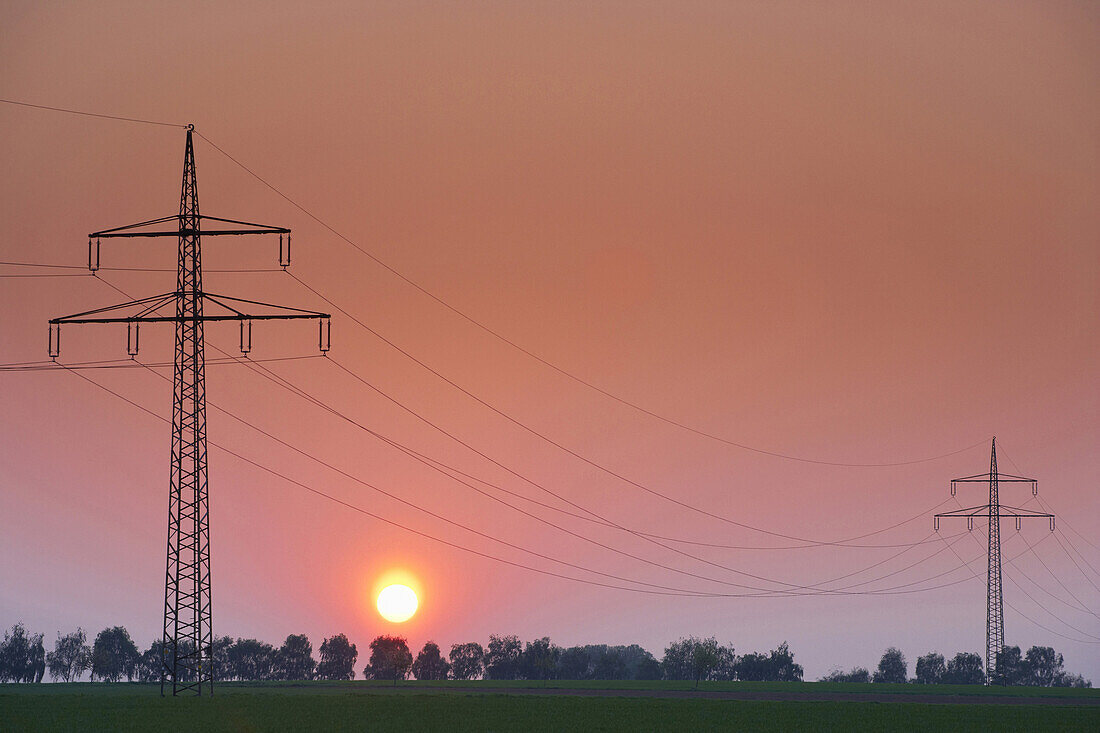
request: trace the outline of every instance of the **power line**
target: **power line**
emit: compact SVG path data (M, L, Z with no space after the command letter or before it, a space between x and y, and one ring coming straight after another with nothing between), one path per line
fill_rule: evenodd
M86 277L93 276L92 273L80 274L71 274L67 273L55 274L54 273L48 274L10 274L5 273L0 274L0 278L54 278L77 277Z
M1005 605L1017 614L1037 627L1064 639L1080 643L1095 643L1090 641L1073 638L1049 628L1036 620L1025 614L1007 601ZM965 563L966 567L971 571L973 578L980 579L980 576L970 568L970 563ZM957 552L952 547L952 551L961 562L964 562Z
M818 541L764 529L743 523L680 500L626 477L571 449L513 417L455 382L408 352L326 297L288 270L289 275L307 289L367 331L454 388L498 415L543 441L595 468L621 481L674 504L731 525L796 542L814 545L829 545L834 543ZM331 356L331 362L386 398L393 399ZM449 437L461 442L458 438L447 433ZM504 470L511 471L507 467L501 466ZM490 457L482 455L496 464Z
M21 101L6 99L0 99L0 102L25 107L91 117L146 124L179 128L187 128L187 124L172 123L114 115L96 113L85 111L30 103Z
M520 563L454 543L381 516L298 481L264 464L248 458L214 441L208 441L210 445L240 460L245 463L284 480L309 492L389 525L462 551L508 565L542 574L582 583L620 590L658 595L697 596L712 596L724 594L717 594L682 592L661 592L614 585L565 575ZM78 376L104 391L166 423L167 419L79 372L72 372ZM599 573L583 568L579 568L588 572ZM558 561L548 557L552 561Z
M432 428L497 466L526 482L548 492L542 485L506 466L409 407L330 355L329 361L335 366L393 404ZM885 528L843 540L833 541L819 541L776 533L732 520L727 521L740 527L804 543L800 545L790 546L775 549L797 549L827 545L832 546L850 546L850 542L885 532L915 520L917 515ZM458 387L462 391L493 411L554 446L615 477L628 483L634 482L576 453L512 418L488 403ZM688 544L695 544L713 547L723 547L714 543L704 543L681 540L672 540ZM712 516L704 510L676 501L682 505ZM937 509L949 500L936 504ZM657 493L662 498L667 498L663 494Z
M759 591L763 594L782 594L787 592L781 589L769 589L728 582L675 568L623 551L574 532L489 495L466 482L449 476L453 479L477 492L529 517L584 541L590 542L604 549L659 568L698 579L746 589ZM305 391L266 369L262 369L271 376L262 375L306 400L354 424L370 434L409 455L415 453L396 442L359 423L328 406ZM314 460L330 469L339 470L273 435L236 415L223 407L210 403L218 410L284 446ZM794 589L810 591L819 589L821 585L833 582L837 579L810 585L799 585L755 575L688 555L690 557L726 570L764 581L787 586ZM820 589L825 594L878 581L880 578L838 589ZM606 525L635 534L631 530L611 523ZM922 560L901 570L906 570L924 561ZM340 472L357 481L358 479L348 474ZM896 571L883 577L888 577L901 571ZM858 572L864 572L865 568Z
M740 448L791 460L828 465L875 466L905 465L933 460L957 454L970 449L969 447L935 457L903 462L871 464L841 463L814 460L763 450L724 439L704 432L649 411L635 404L611 394L535 355L458 310L386 264L333 229L265 181L207 138L201 135L207 142L292 204L385 268L425 294L476 326L568 377L626 405L669 423L690 431ZM89 116L134 122L182 127L187 126L126 117L92 113L7 100L0 100L11 104ZM799 539L784 535L776 535L792 539Z
M1074 565L1090 585L1099 592L1100 589L1084 571L1073 556L1067 549L1062 542L1060 537L1056 535L1055 538L1059 545ZM1069 541L1069 537L1059 532L1058 534L1066 537L1067 542ZM1078 555L1081 553L1074 548ZM1084 560L1083 554L1081 557Z
M1056 540L1061 548L1093 588L1100 592L1100 589L1084 571L1070 552L1065 547L1060 537L1056 536ZM1090 541L1088 537L1079 532L1060 514L1059 527L1066 527L1088 544L1095 549L1100 549ZM1074 550L1084 563L1100 578L1100 573L1073 544L1069 536L1061 532L1058 532ZM1048 513L1054 513L1053 507L1041 497L1036 496L1039 503ZM1005 455L1017 471L1021 471L1009 454Z
M261 371L268 373L270 379L276 380L276 383L321 408L337 416L367 432L377 438L413 457L424 462L432 468L438 470L434 464L448 468L457 472L462 473L451 467L429 458L390 439L365 426L322 402L294 384L267 369ZM848 577L861 573L879 566L897 557L912 548L926 543L926 539L918 542L906 545L906 549L885 560L877 562L872 565L829 580L807 585L792 584L786 582L746 573L742 571L724 565L713 563L704 559L689 554L688 557L729 571L748 576L753 578L804 590L811 589L818 589L820 586L829 584ZM469 474L463 474L479 482L507 493L556 511L561 511L577 518L586 519L585 517L571 513L543 503L535 501L514 493L483 480L475 477L470 477ZM608 521L598 515L593 515L597 519L595 521L603 526L615 528L643 538L654 537L654 535L630 529ZM841 590L878 581L886 577L898 574L900 572L920 564L932 558L930 556L898 571L850 586L846 586L840 589L821 589L824 590ZM474 490L483 493L475 487L464 481L444 472L445 475ZM569 503L566 499L559 497L556 493L550 492L553 496ZM668 568L662 565L660 567L673 570L675 572L684 572L674 568ZM666 549L672 549L658 543L656 544ZM587 510L574 504L582 511L587 511ZM701 577L694 574L687 573L693 577ZM619 552L616 548L610 548L612 551ZM533 485L541 487L538 483ZM649 561L643 559L644 563ZM538 517L539 521L544 521ZM670 538L661 538L664 539L672 539ZM627 554L631 557L635 556ZM506 470L510 470L505 467Z
M446 476L504 505L529 517L567 533L579 539L590 542L602 548L663 569L682 574L695 578L746 589L760 591L760 595L786 593L781 589L766 589L753 586L747 586L704 576L674 568L622 551L573 532L491 496L471 485L444 472ZM240 360L242 364L279 386L285 389L328 412L339 417L392 446L419 460L421 455L380 434L328 405L299 387L265 367L254 366L246 360ZM878 578L872 579L838 589L820 589L821 585L834 582L840 578L822 582L814 585L806 586L788 583L748 573L723 565L711 562L686 553L680 552L659 543L653 543L659 546L705 563L711 564L722 569L757 579L806 591L813 591L809 594L833 594L844 591L850 588L868 584L896 574L922 563L939 554L941 550L926 558L899 570ZM222 407L214 404L214 407L236 420L284 446L322 465L364 485L368 488L377 489L370 484L342 471L306 452L282 440ZM598 515L592 515L602 520L607 525L623 531L634 533L627 528L611 523ZM125 291L106 280L102 281L124 297L131 297ZM903 588L926 582L926 579L896 587ZM419 461L438 471L432 463L439 463L433 460L430 462L422 460ZM236 358L230 356L224 351L216 346L211 347L230 358ZM840 577L842 578L865 571L870 568L866 568ZM549 492L556 497L568 503L566 499L560 497L556 494ZM579 509L588 511L578 505L574 505ZM943 576L943 572L933 578ZM166 379L161 374L156 376ZM871 567L883 564L880 562ZM627 582L641 582L631 580Z
M387 524L462 551L518 568L562 579L608 588L652 595L699 597L736 598L835 595L828 593L805 593L778 591L771 594L658 591L620 586L562 574L510 560L443 539L381 516L296 480L266 465L248 458L233 450L213 441L208 443L245 463L284 480L311 493ZM167 422L166 418L83 374L73 371L75 375L126 403L159 420ZM839 595L894 595L926 592L956 585L971 578L926 588L903 590L882 589L874 591L853 591ZM541 557L537 552L515 546L518 550ZM970 565L959 558L962 565L947 572L951 572ZM578 569L595 574L602 573L576 565ZM544 556L552 561L564 564L569 563ZM359 483L367 483L355 478L348 476ZM626 580L638 584L643 584L639 581ZM430 514L429 510L420 510Z
M964 452L982 444L983 440L965 448L924 458L890 462L846 462L818 460L755 447L719 436L657 413L600 387L539 356L452 305L385 262L331 226L269 182L202 133L195 132L220 153L297 209L381 267L459 317L547 367L580 384L630 408L671 425L703 437L738 448L783 459L814 464L850 467L885 467L910 465L938 460ZM186 124L170 123L35 104L0 98L0 102L27 107L93 117L183 128L189 128Z
M1062 536L1082 561L1095 573L1100 577L1100 572L1089 562L1085 556L1073 543L1070 537L1064 533L1057 533ZM1100 591L1100 587L1097 587L1084 571L1077 563L1067 549L1063 545L1063 550L1070 558L1093 587ZM1091 545L1087 537L1078 532L1062 518L1058 526L1066 526L1083 540ZM1046 503L1040 498L1040 504L1046 507ZM1060 545L1062 544L1060 538L1057 538ZM1052 509L1047 510L1052 512Z
M566 498L493 458L405 405L380 389L330 355L327 359L337 367L410 414L454 441L514 476L581 511L593 514L588 509ZM914 520L911 518L882 529L837 542L822 542L774 532L721 517L680 501L669 498L670 501L744 528L802 543L806 546L843 546L846 542L862 539L889 530ZM641 488L645 487L577 454L563 445L559 444L507 415L456 384L410 355L413 360L483 405L540 438L611 475ZM387 343L391 343L369 327L317 292L311 287L290 273L292 277L369 332L377 336ZM594 515L606 524L648 540L667 539L645 533L639 533L626 527L621 527L598 515ZM309 397L324 409L369 432L374 432L344 415L334 408ZM107 285L126 297L130 297L126 292L104 279L99 279ZM657 542L659 546L679 554L686 554L681 551L666 546ZM707 560L702 560L691 554L685 556L707 564L714 564ZM742 571L718 565L727 571L744 574ZM668 497L654 490L646 489L664 498ZM940 502L934 509L947 502ZM783 583L771 579L769 582ZM390 344L400 351L400 347Z
M1050 616L1068 628L1076 632L1096 640L1092 641L1077 639L1074 640L1083 643L1100 643L1100 638L1082 630L1069 623L1038 601L1021 585L1010 575L1008 577L1015 587L1037 606ZM1014 569L1019 570L1013 561L1009 561L1009 565ZM974 541L981 545L977 537L973 537Z
M387 497L423 511L436 518L461 527L482 537L496 541L500 540L444 517L375 487L340 469L298 448L213 402L208 403L217 410L278 443L346 477L382 493ZM670 567L615 548L574 532L481 491L469 484L464 484L483 495L533 519L584 541L589 542L601 548L659 568L703 580L741 588L765 592L771 589L743 585L704 576ZM609 576L618 580L646 585L650 584L617 576ZM383 439L380 435L368 429L364 428L368 432L378 438ZM672 590L683 590L670 588L666 586L652 586Z
M560 374L625 406L673 426L700 436L737 448L782 459L813 464L849 467L889 467L910 465L938 460L970 450L984 443L984 439L970 446L953 451L925 458L891 462L845 462L818 460L755 447L719 436L665 416L619 396L543 358L508 338L439 297L340 232L254 171L202 133L196 132L199 136L236 165L280 197L334 235L390 273L459 317L502 342Z
M1079 611L1083 611L1097 618L1100 618L1098 614L1089 609L1083 601L1075 595L1049 567L1023 534L1019 536L1028 546L1031 553L1040 563L1047 572L1069 595L1079 605L1075 607L1049 591L1044 587L1033 580L1023 572L1022 568L1016 567L1018 571L1030 580L1039 588L1053 598L1060 601L1069 607Z

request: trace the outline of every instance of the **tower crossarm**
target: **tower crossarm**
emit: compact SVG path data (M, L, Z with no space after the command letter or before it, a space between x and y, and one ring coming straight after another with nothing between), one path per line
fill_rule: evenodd
M1001 483L1008 482L1019 482L1032 483L1037 481L1037 479L1012 475L1003 473L997 473L997 481ZM987 483L990 479L990 474L986 473L976 475L952 479L952 483L964 483L968 482L981 483Z
M1055 516L1050 513L1040 512L1022 508L999 505L995 512L991 510L991 506L987 504L938 513L934 515L934 530L939 531L939 523L941 519L958 518L967 518L969 527L971 530L974 517L1003 518L1016 518L1017 529L1020 529L1020 520L1044 518L1049 521L1051 532L1055 527Z
M149 220L93 232L88 235L88 269L94 273L99 269L101 239L117 238L140 238L261 235L279 235L279 265L285 270L290 264L290 244L291 232L289 228L232 219L202 215L194 211ZM216 222L221 228L203 228L203 221ZM165 229L157 227L170 222L176 222L176 229Z
M90 233L89 239L156 237L177 237L181 235L196 234L207 236L270 234L290 234L292 230L288 228L203 215L199 215L200 226L197 231L184 226L171 230L143 229L141 228L174 221L181 222L181 216L174 215ZM236 225L240 228L226 229L206 229L201 227L202 220Z
M949 517L984 516L988 516L989 505L983 505L974 507L962 508L940 513L933 515L938 518Z
M126 322L146 318L152 313L169 304L174 304L176 293L170 292L70 315L54 318L49 320L51 327L64 324L105 323ZM133 313L120 316L126 309L135 308L139 306L146 306Z
M145 323L188 323L237 321L240 325L240 349L246 355L251 349L251 322L278 320L318 320L318 346L322 353L328 352L330 342L331 315L327 313L278 305L259 301L200 292L197 299L205 305L182 319L176 309L181 293L170 292L49 320L49 353L53 359L59 355L61 326L65 324L102 324L123 323L127 325L128 354L133 358L138 352L139 325Z
M1037 479L1002 473L994 471L990 472L957 478L951 480L950 485L951 495L955 496L958 484L963 483L978 483L989 484L1012 483L1027 483L1031 485L1032 494L1036 496L1038 492Z
M74 324L139 323L174 322L180 320L174 313L162 315L157 312L162 308L175 305L176 293L172 292L71 315L50 319L50 325ZM202 293L201 297L205 301L222 307L226 312L209 313L205 311L200 315L190 316L185 320L217 321L250 320L331 319L331 315L326 313L225 296ZM234 303L270 309L275 312L254 311L250 312L233 306ZM133 313L125 313L125 309L146 306Z

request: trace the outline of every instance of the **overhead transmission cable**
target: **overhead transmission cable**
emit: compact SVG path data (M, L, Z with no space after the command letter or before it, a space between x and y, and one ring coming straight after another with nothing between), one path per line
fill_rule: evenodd
M1067 622L1033 597L1021 584L1014 579L1010 573L1005 573L1008 580L1036 606L1054 619L1073 631L1088 637L1093 640L1076 639L1060 634L1059 635L1077 642L1093 644L1100 643L1100 636L1095 636ZM1007 560L1008 565L1015 570L1019 570L1014 561L1015 557ZM982 541L972 535L973 540L982 548ZM1012 607L1014 611L1023 615L1020 611L1005 601L1005 605ZM1043 628L1052 633L1058 633L1044 626ZM1036 622L1025 616L1029 621Z
M1100 578L1100 572L1088 560L1083 553L1078 550L1068 535L1059 531L1055 538L1063 551L1090 585L1100 593L1100 589L1084 570L1062 542L1062 536L1084 563ZM1095 549L1100 550L1097 546L1090 541L1088 537L1076 530L1065 518L1064 513L1058 512L1058 528L1065 527L1069 529L1081 539ZM1036 495L1037 500L1042 508L1049 513L1055 513L1053 508L1043 497ZM1003 453L1018 473L1020 468L1008 453Z
M1073 638L1052 629L1033 619L1019 610L1005 599L1004 604L1017 614L1037 627L1062 638L1072 641L1082 643L1092 643L1087 641ZM974 579L982 580L980 575L972 569L968 562L965 566L971 571ZM961 562L964 562L957 552L952 547L952 551Z
M786 460L823 465L850 467L890 467L916 464L938 460L965 452L986 443L986 438L970 446L933 456L916 459L888 462L845 462L820 460L759 448L725 438L658 413L617 395L563 368L522 346L446 301L384 261L364 247L340 232L264 178L199 131L195 131L197 135L240 168L319 225L381 267L430 299L491 336L569 379L636 411L691 433L737 448Z
M0 99L0 103L3 103L25 107L91 117L145 124L186 129L187 124L174 123L108 114L104 114L66 108L36 104L10 99Z
M1039 562L1046 571L1058 584L1077 604L1077 607L1067 602L1032 579L1023 572L1022 568L1017 567L1017 570L1031 581L1037 587L1049 596L1058 600L1068 607L1087 613L1100 620L1100 615L1088 608L1088 607L1050 568L1023 534L1020 534L1021 539L1027 544L1031 553Z
M458 550L514 567L553 577L600 587L652 595L699 597L762 597L757 594L746 594L668 591L622 586L568 575L528 565L459 544L389 519L296 480L262 463L253 460L212 440L211 445L243 462L318 496L389 525ZM163 422L167 422L166 418L79 372L73 371L75 375L100 389ZM936 587L896 591L854 592L847 595L887 595L919 593L950 586L963 581L957 581ZM562 561L513 545L515 549L595 574L603 573ZM821 595L819 594L781 593L781 595ZM640 585L645 585L639 581L625 580ZM969 567L963 560L961 565Z
M783 595L789 593L784 589L773 589L728 582L720 579L701 575L659 563L616 548L574 532L489 495L464 481L459 481L470 488L522 514L583 541L589 542L601 548L665 570L698 579L744 589L759 591L759 595ZM748 573L716 563L715 566L733 572L767 582L788 586L793 589L805 591L821 591L818 593L810 592L806 595L829 595L846 590L851 587L857 587L874 582L881 579L873 579L840 588L820 588L820 586L838 580L834 579L811 585L805 585L793 584ZM331 469L336 470L346 477L359 481L356 477L334 468L329 464L294 446L238 416L234 413L215 403L208 403L214 408L282 445ZM325 409L327 409L335 414L339 414L299 388L271 373L271 379L276 385L281 386ZM369 433L389 444L401 448L398 444L368 428L360 426ZM922 563L930 558L931 556L908 566L882 577L889 577ZM924 580L898 587L904 587L925 581ZM840 578L845 578L856 573L850 573ZM855 572L863 572L869 568L865 568ZM163 379L167 380L165 376L157 374ZM875 563L875 567L883 563ZM940 550L932 555L939 554ZM632 580L631 582L641 582Z
M810 595L823 594L836 594L852 587L857 587L875 582L883 578L875 578L840 588L823 589L819 586L836 581L835 579L808 586L788 583L745 572L723 565L710 562L692 555L680 552L686 556L738 574L779 585L785 585L794 590L760 588L716 579L664 565L620 550L565 529L553 523L517 508L495 497L490 496L493 500L522 513L536 520L605 549L660 568L699 579L744 589L759 591L760 595L775 594L799 594L794 591L808 591ZM255 366L246 359L240 359L242 363L279 386L331 413L359 427L370 434L390 444L394 442L324 403L304 390L276 374L266 367ZM216 409L280 444L371 489L378 491L375 487L290 444L216 404L210 403ZM890 577L924 562L939 554L943 549L898 571L897 570L882 577ZM130 297L128 293L109 281L101 280L107 285L125 297ZM926 582L926 578L899 586L895 588L904 588ZM459 482L480 493L486 494L463 481ZM228 356L224 350L212 345L214 349ZM157 376L167 381L167 377L153 372ZM845 578L857 573L850 573L840 577ZM616 525L610 524L616 528L631 531ZM666 549L672 549L660 544L655 543ZM396 498L389 494L383 492L391 498ZM584 511L584 507L576 507ZM936 578L946 573L940 573Z
M280 384L285 387L298 394L308 401L312 401L320 407L336 415L373 435L377 438L392 444L395 443L386 437L381 435L351 418L343 414L334 408L324 403L283 379L266 368L260 367L262 371L268 373L276 384ZM767 582L780 585L785 585L789 587L801 589L807 589L816 588L819 584L812 586L805 586L797 584L786 583L786 582L768 578L754 574L745 572L719 563L715 563L709 560L672 548L662 544L659 542L655 542L658 546L685 556L691 559L731 572ZM726 583L726 581L707 577L673 568L657 563L658 566L668 570L685 573L693 577L712 581L713 582ZM539 484L535 484L531 482L535 485L554 496L554 497L571 504L582 511L588 511L588 510L572 502L556 493L549 490ZM611 522L605 518L595 515L605 523L618 529L636 534L631 530ZM129 297L126 292L106 280L102 281L124 296ZM521 475L513 471L502 464L497 464L521 478L530 481ZM737 587L747 587L756 590L774 590L772 589L761 589L754 586L743 586L739 584L733 584ZM627 553L627 555L634 559L652 563L652 562ZM523 513L530 515L505 502L501 502L507 506ZM468 483L459 481L477 492L479 490L474 487L469 485ZM618 550L604 546L607 549L618 552ZM576 534L563 529L565 531L576 536ZM249 367L256 371L258 370L254 367ZM540 521L545 521L540 518L536 518ZM403 446L398 448L403 450ZM589 541L588 538L583 538ZM877 565L882 563L875 563ZM293 448L293 446L287 446ZM494 500L500 500L494 498ZM449 477L453 479L454 477Z
M340 232L275 186L199 131L194 132L233 163L318 224L387 271L432 300L474 326L565 377L634 410L681 429L712 440L749 451L793 461L824 465L855 467L884 467L908 465L938 460L965 452L985 443L985 439L967 447L925 458L888 462L847 462L818 460L755 447L722 437L660 414L606 390L530 351L439 297ZM189 125L123 116L89 112L82 110L37 104L11 99L0 99L0 102L24 107L92 117L186 129Z
M862 573L886 563L895 558L919 545L926 544L928 538L915 543L911 543L901 551L885 559L871 565L835 578L817 583L807 585L793 584L761 576L744 573L744 572L724 565L711 563L710 562L692 555L687 555L692 559L697 559L708 564L714 564L716 567L757 579L777 584L786 585L793 588L806 590L810 589L833 590L844 590L850 587L855 587L878 581L885 577L889 577L903 571L927 561L931 556L918 561L898 571L860 583L855 584L851 586L844 586L840 588L820 588L822 586L836 582L854 575ZM379 439L409 455L417 459L426 457L369 428L349 417L343 414L314 397L304 390L266 368L261 368L263 372L267 372L274 383L285 388L321 408L349 422ZM603 526L611 527L637 535L653 536L646 533L641 533L618 525L607 521L595 514L596 519L595 521ZM466 482L449 475L445 474L449 477L470 488L484 495L484 493ZM684 572L678 569L658 564L659 567L676 572ZM436 468L435 464L440 462L428 458L428 462L429 467ZM620 551L614 548L608 548L604 545L599 545L605 549L609 549L622 555ZM535 502L542 506L553 509L558 509L539 502ZM579 536L574 533L567 530L562 530L576 537ZM479 479L473 479L488 485L493 485ZM628 556L634 559L640 559L631 554L627 553ZM519 509L517 510L526 515L533 516ZM570 512L566 512L571 516L580 516ZM505 502L505 506L515 509L515 508ZM652 564L649 560L642 559L642 561ZM704 578L716 582L722 582L709 578ZM507 493L514 495L514 493L501 489ZM694 574L688 574L694 577L701 577ZM580 538L589 541L585 536ZM543 521L541 518L535 517L539 521ZM439 463L440 467L447 465ZM553 494L556 498L558 494ZM933 556L939 553L937 551ZM664 547L664 545L658 545Z
M667 501L725 523L788 540L813 545L829 545L834 543L809 539L756 527L710 511L675 498L631 479L579 453L511 416L452 380L399 346L300 279L297 275L288 271L289 275L312 293L370 333L454 388L498 415L536 437L598 470L628 484ZM401 405L330 355L329 359L333 364L347 372L364 384L397 404ZM862 535L853 539L860 539L868 535ZM448 433L451 438L458 439Z

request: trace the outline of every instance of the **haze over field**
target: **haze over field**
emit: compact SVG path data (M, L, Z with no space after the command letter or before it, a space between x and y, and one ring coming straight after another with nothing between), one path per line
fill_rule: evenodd
M1080 537L1099 537L1100 195L1100 11L1095 4L1054 2L877 4L735 3L248 3L221 5L5 2L0 12L0 98L194 126L201 212L293 228L293 274L350 314L481 399L592 462L588 464L511 423L430 374L283 273L207 273L208 291L333 312L333 360L511 469L616 523L642 532L709 543L775 547L792 541L730 525L660 498L591 464L710 513L797 538L837 541L915 519L863 542L896 545L932 539L932 508L950 509L949 479L989 470L989 439L996 434L1001 470L1039 478L1039 495L1086 558L1072 561L1043 522L1004 526L1007 643L1056 647L1069 670L1099 680L1100 555ZM509 634L570 644L641 644L656 654L682 635L714 636L746 653L788 643L811 680L836 667L873 666L888 645L916 656L985 648L984 534L953 546L981 577L921 593L751 598L666 597L569 582L462 552L350 511L210 447L214 633L279 641L291 633L346 634L362 648L378 634L401 633L415 649ZM170 427L65 372L0 373L0 628L21 620L45 634L125 624L143 649L161 630ZM177 212L184 141L183 130L0 105L0 261L83 265L88 232ZM445 477L239 365L210 365L207 398L343 472L504 541L609 575L707 593L753 593L631 560L521 515ZM751 550L675 545L766 580L733 574L616 530L503 496L581 535L674 569L771 590L821 583L888 559L901 547ZM442 436L332 363L312 358L265 365L342 413L437 460L558 509L580 512ZM451 526L279 445L210 407L209 440L339 499L452 543L544 570L600 581ZM93 277L0 279L0 363L45 359L46 320L126 299ZM494 338L385 270L219 153L208 139L355 243L462 312L565 371L661 416L791 460L718 443L611 400ZM936 541L838 583L863 591L933 586L969 577ZM142 368L84 373L168 419L172 388ZM125 328L67 327L62 362L125 358ZM204 240L205 268L277 268L274 241ZM106 267L173 268L172 240L104 240L101 262ZM314 326L255 324L253 359L315 354ZM420 601L415 616L398 626L379 617L374 601L386 582L409 582ZM172 290L172 272L102 271L102 278L134 297ZM171 361L172 331L142 328L142 361ZM235 324L207 328L208 359L238 347ZM1005 485L1000 500L1018 506L1032 499L1025 487ZM962 506L986 503L982 485L960 488ZM906 462L961 451L934 461L877 467L832 465Z

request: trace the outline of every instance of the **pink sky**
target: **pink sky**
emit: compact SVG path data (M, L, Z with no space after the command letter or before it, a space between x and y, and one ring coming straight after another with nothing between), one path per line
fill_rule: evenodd
M503 344L392 276L198 140L196 153L202 213L292 227L295 274L388 338L481 398L589 459L677 500L772 531L829 541L887 527L947 500L949 478L988 470L988 438L997 434L1003 470L1040 478L1040 495L1077 532L1097 538L1100 416L1100 226L1098 158L1100 11L1091 3L709 3L243 4L103 3L88 6L9 2L0 11L0 98L190 124L330 225L447 302L563 369L657 413L753 447L830 462L900 462L982 445L942 460L899 467L853 468L787 461L707 441L615 403ZM810 680L836 666L873 665L890 644L909 656L984 649L984 580L911 595L699 599L642 595L562 581L464 554L344 509L213 449L210 457L215 633L280 640L290 633L347 634L363 649L378 632L446 645L507 633L561 643L640 643L655 653L682 634L713 635L747 653L788 641ZM144 648L161 628L169 426L65 373L0 372L0 627L21 621L44 633L125 624ZM184 141L182 130L0 105L0 261L83 264L87 232L176 212ZM721 592L723 586L642 564L536 523L445 479L237 365L209 367L208 398L345 472L506 541L593 569L658 584ZM768 537L701 517L599 472L490 413L337 313L332 357L505 465L620 524L656 534L728 544L769 544ZM1039 521L1016 531L1005 522L1005 555L1035 550L1075 599L1029 554L1006 566L1007 642L1054 645L1071 670L1100 679L1097 645L1067 640L1100 637L1096 616L1069 606L1100 610L1100 576L1079 571ZM564 506L428 429L329 363L306 359L269 368L371 428L523 495ZM443 524L294 454L210 408L209 439L367 510L459 544L549 570L565 570ZM123 297L91 278L0 279L0 363L45 359L46 319L117 302ZM790 583L814 584L880 561L897 550L838 548L785 551L693 549L708 560ZM332 309L285 274L209 273L207 290L308 308ZM573 531L659 563L733 582L746 580L623 534L533 508ZM380 620L369 598L378 578L399 567L420 579L421 613L399 628ZM172 390L143 369L89 371L88 376L168 418ZM123 329L83 327L65 330L63 361L124 357ZM104 267L174 267L174 241L114 241L103 245ZM206 240L207 268L275 267L272 241ZM315 353L312 326L257 324L255 358ZM134 296L171 290L173 274L110 272L103 277ZM889 588L951 570L959 561L947 552L865 588ZM143 360L171 360L171 330L142 330ZM930 516L871 539L916 543L932 531ZM237 345L235 325L208 328L208 356ZM848 583L886 574L932 551L920 548ZM1097 550L1060 525L1094 568ZM1019 506L1031 494L1009 485L1001 500ZM960 493L965 505L984 503L981 486ZM982 550L966 537L955 547L969 560Z

